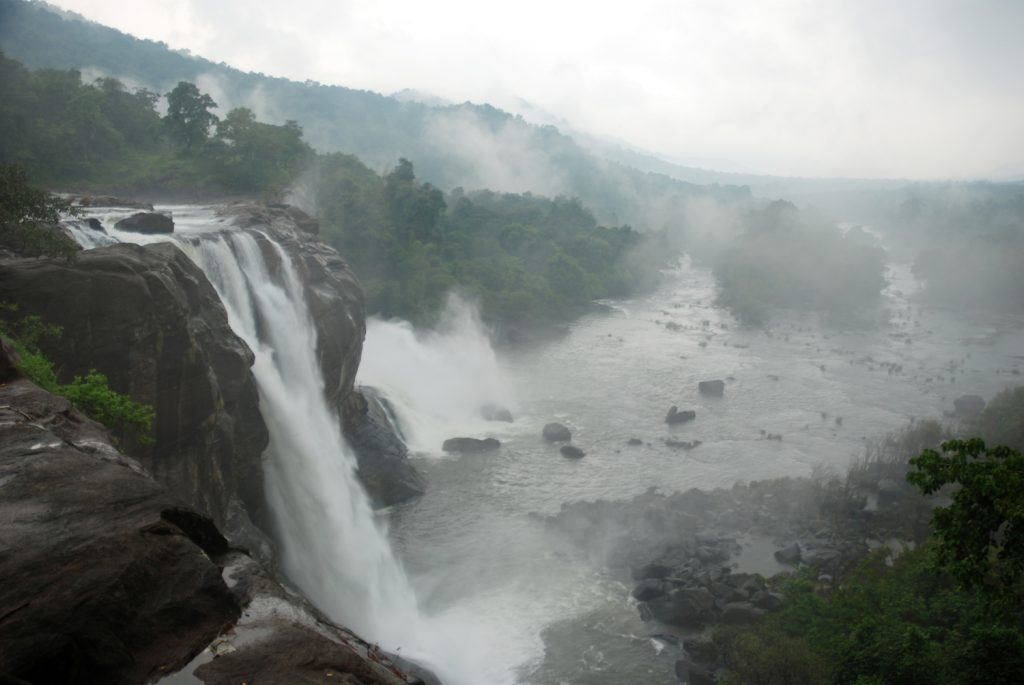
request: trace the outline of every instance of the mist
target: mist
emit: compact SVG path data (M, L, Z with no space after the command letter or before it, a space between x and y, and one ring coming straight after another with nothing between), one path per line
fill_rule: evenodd
M189 549L206 591L221 593L226 617L190 631L154 618L162 654L149 679L162 685L237 677L256 683L327 677L383 685L409 681L443 685L632 685L785 679L810 685L931 677L938 682L1024 682L1020 450L1024 440L1024 162L1021 8L913 0L900 6L833 0L820 4L641 0L629 6L471 3L186 2L62 0L57 14L46 3L0 0L0 333L13 354L2 390L8 429L90 431L0 450L0 487L12 493L12 521L60 542L72 527L17 459L104 459L104 467L131 470L147 512L122 549L130 558L95 595L22 603L28 581L12 588L0 635L30 666L58 664L47 639L4 639L10 629L36 637L58 623L73 633L63 654L108 658L75 632L136 597L137 540ZM79 578L77 550L110 533L109 506L89 499L86 535L41 559L16 548L0 562ZM136 439L120 421L126 407L151 422ZM185 624L208 603L185 597L172 613ZM61 395L40 421L33 393ZM52 681L10 660L17 681ZM97 441L100 423L112 430L104 450L74 448ZM130 639L116 658L148 664ZM190 575L155 568L152 587ZM74 493L93 498L118 489L89 484ZM279 640L258 621L300 637ZM38 522L23 512L56 511Z

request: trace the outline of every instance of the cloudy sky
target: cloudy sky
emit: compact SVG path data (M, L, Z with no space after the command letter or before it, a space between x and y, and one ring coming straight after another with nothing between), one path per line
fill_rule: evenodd
M518 97L583 131L628 142L682 163L778 174L935 178L1024 178L1024 0L596 0L518 0L501 3L484 0L138 0L50 0L98 22L247 70L385 92L413 89L454 101L489 102L512 110Z

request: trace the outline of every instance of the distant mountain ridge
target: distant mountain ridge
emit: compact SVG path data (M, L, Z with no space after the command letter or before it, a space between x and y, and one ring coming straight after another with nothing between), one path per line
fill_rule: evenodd
M309 81L300 82L243 71L170 49L166 44L139 39L38 2L0 0L0 50L34 68L79 69L87 77L105 75L164 94L180 80L192 81L216 100L223 111L238 106L250 107L260 119L276 123L294 119L303 127L307 141L321 152L340 151L354 154L378 171L393 167L403 157L415 162L417 176L447 190L456 187L579 197L603 221L656 229L679 221L681 207L694 197L711 197L729 202L750 199L750 189L742 186L702 186L599 157L553 126L534 126L523 119L488 105L463 104L446 106Z

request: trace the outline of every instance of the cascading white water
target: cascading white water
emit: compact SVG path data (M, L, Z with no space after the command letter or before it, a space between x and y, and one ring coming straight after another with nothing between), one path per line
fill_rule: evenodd
M405 321L370 319L367 324L366 343L358 374L358 382L381 390L396 410L406 442L412 451L427 454L438 454L443 440L459 435L478 436L497 434L507 428L507 424L484 421L480 409L489 403L516 409L510 388L474 306L453 294L449 299L436 330L418 331Z
M323 612L368 640L432 669L447 685L501 684L514 682L504 665L495 674L489 648L493 636L474 630L471 617L454 610L430 617L420 611L414 590L393 553L383 526L378 523L355 473L355 460L341 433L338 419L325 400L324 383L316 356L316 334L305 299L304 289L287 252L265 233L261 238L282 266L272 275L257 237L244 231L226 231L209 212L193 211L172 236L146 236L122 233L108 225L106 235L76 224L72 233L86 249L125 240L144 244L172 240L205 272L224 304L232 330L246 341L256 356L253 369L271 442L264 456L265 484L283 571Z

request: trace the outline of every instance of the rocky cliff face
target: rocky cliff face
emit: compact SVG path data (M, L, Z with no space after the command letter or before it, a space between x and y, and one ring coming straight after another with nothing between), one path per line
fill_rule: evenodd
M376 507L392 505L422 494L427 486L424 479L408 461L407 449L388 420L386 409L371 389L355 389L354 384L365 336L365 310L363 292L354 274L336 251L319 240L317 222L295 207L271 205L239 204L222 208L221 214L233 220L234 225L266 233L285 248L296 264L304 283L314 325L317 330L318 354L328 401L338 411L346 438L356 453L359 477ZM280 264L280 256L268 241L263 238L260 242L269 265Z
M0 353L0 576L0 682L39 685L130 684L148 682L184 668L205 685L245 682L304 683L334 682L385 685L419 682L405 677L385 656L344 629L327 621L310 605L278 584L252 557L231 548L209 518L184 505L154 481L138 463L115 450L103 428L83 416L65 400L49 394L19 376L5 347Z
M264 505L261 456L269 437L260 413L257 389L250 370L254 357L244 342L231 331L218 296L202 272L173 244L141 246L123 244L82 252L74 263L49 260L18 260L0 263L0 301L19 304L17 315L36 314L64 330L58 339L43 340L42 349L57 365L62 382L94 368L107 376L111 387L155 408L154 445L141 445L122 435L124 445L156 478L191 505L208 514L222 527L232 518L240 529L238 510L247 510L258 517Z

